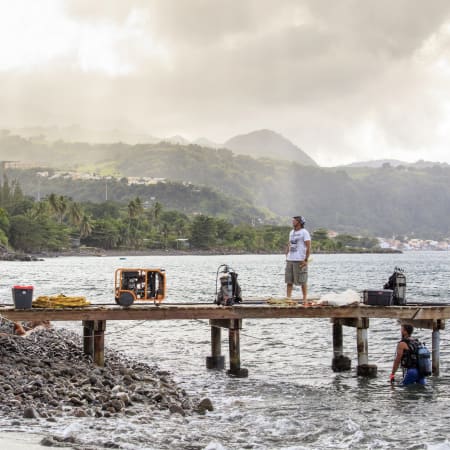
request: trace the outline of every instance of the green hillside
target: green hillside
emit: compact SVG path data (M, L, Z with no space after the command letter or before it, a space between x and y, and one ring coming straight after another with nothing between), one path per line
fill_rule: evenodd
M0 158L10 160L35 161L62 167L105 168L122 176L141 176L163 178L172 182L158 187L127 186L118 182L110 191L115 200L128 199L139 194L143 199L153 196L173 207L191 213L196 212L232 218L233 221L275 218L281 223L288 224L291 215L301 213L307 217L309 227L333 229L341 232L374 234L385 236L412 234L435 238L450 235L450 167L437 165L433 167L399 167L329 169L314 167L273 159L255 159L223 149L212 149L195 145L179 145L167 143L136 145L119 144L100 145L38 142L11 136L0 138ZM76 200L104 200L104 182L48 181L48 186L41 180L42 193L61 189L62 194L73 196ZM26 178L21 183L25 192L35 195L38 181Z
M44 198L54 193L72 198L75 202L89 202L100 203L108 200L124 204L137 197L141 199L145 207L150 208L157 202L163 204L165 208L178 211L181 213L190 215L203 214L226 219L234 224L249 223L256 221L265 223L276 222L274 219L270 220L273 215L240 198L232 198L206 186L199 186L174 182L167 182L148 185L128 185L126 180L115 179L101 180L74 180L62 177L55 178L38 176L35 169L31 170L9 170L7 176L18 181L24 193L35 198Z

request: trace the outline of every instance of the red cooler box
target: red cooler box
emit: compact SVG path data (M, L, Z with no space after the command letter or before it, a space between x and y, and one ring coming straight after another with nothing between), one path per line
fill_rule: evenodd
M363 290L363 303L367 305L380 306L391 306L393 302L393 290L385 289L379 290Z
M21 286L17 285L12 287L12 292L15 309L27 309L32 308L33 286Z

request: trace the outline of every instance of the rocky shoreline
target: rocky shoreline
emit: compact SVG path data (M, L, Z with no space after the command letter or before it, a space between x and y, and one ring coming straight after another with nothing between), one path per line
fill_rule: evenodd
M170 374L155 367L128 359L118 352L105 350L105 367L96 367L89 356L83 355L81 337L66 329L37 329L23 337L7 334L0 334L0 401L2 405L0 415L11 419L11 426L19 426L25 420L46 420L50 422L57 422L63 418L135 416L145 414L148 418L163 412L184 416L192 414L203 414L213 408L210 400L192 398L174 382ZM44 438L41 444L46 446L59 445L64 441L56 436L49 436ZM71 437L70 446L78 443Z
M8 252L6 253L1 253L0 256L0 260L3 261L43 261L43 259L39 256L27 254L19 253L12 253Z
M137 256L184 256L188 255L197 256L230 255L265 254L269 254L265 252L248 252L240 251L198 250L193 251L169 249L171 250L154 249L138 250L109 250L97 249L90 251L77 250L62 252L47 252L34 255L15 253L8 253L0 254L0 260L7 261L42 261L46 258L64 257L73 256L80 256L84 257L89 256L95 257L114 256L120 257ZM339 251L341 252L320 250L313 252L313 254L369 254L387 254L402 253L402 250L388 249L366 250L357 249L359 250ZM281 251L279 255L285 255Z

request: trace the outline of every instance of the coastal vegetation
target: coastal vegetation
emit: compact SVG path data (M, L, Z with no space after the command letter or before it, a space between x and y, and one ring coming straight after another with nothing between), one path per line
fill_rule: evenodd
M278 159L256 158L223 148L219 149L165 142L132 145L124 143L97 144L78 142L50 141L4 134L0 139L0 157L8 161L13 153L16 160L29 163L39 161L43 170L48 170L49 177L39 177L36 170L7 169L10 179L18 179L25 193L37 199L47 196L54 192L71 198L78 202L102 202L106 199L125 204L138 196L144 205L154 203L153 198L164 205L166 209L176 210L187 215L199 214L227 220L233 224L258 224L289 225L291 214L302 214L307 217L309 229L324 228L344 234L391 237L405 235L439 240L450 236L450 166L442 164L391 165L387 163L379 167L346 167L326 168ZM52 177L51 173L57 169L116 176L108 180L79 180ZM149 185L130 185L125 181L131 177L146 177L165 181Z
M150 204L144 204L139 195L126 202L105 201L101 202L78 202L65 195L51 193L38 201L24 194L19 183L15 182L10 183L6 177L0 189L0 242L5 249L9 247L16 251L32 253L65 251L82 246L107 250L153 250L157 249L187 251L280 253L284 251L290 226L285 226L256 223L232 223L224 218L198 213L189 214L175 209L168 209L158 200ZM377 248L377 239L341 235L333 239L329 238L326 230L319 229L313 232L314 246L317 251L372 251Z

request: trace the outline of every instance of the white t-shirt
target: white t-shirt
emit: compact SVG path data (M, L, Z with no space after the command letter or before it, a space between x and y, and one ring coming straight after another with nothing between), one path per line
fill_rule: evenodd
M305 241L312 241L309 232L303 228L298 230L291 230L289 236L289 251L286 259L289 261L303 261L306 256L306 248Z

